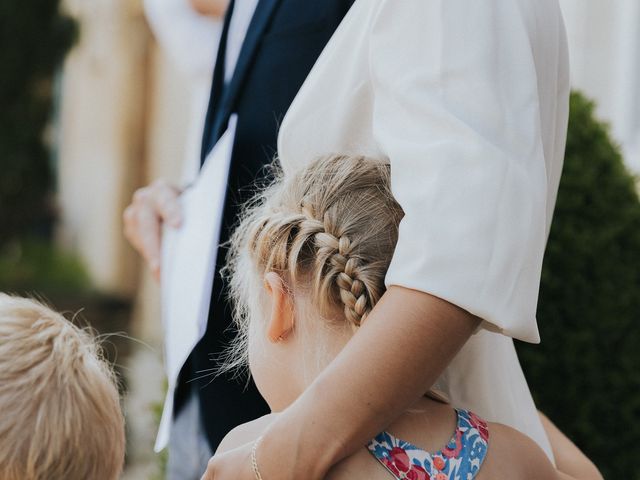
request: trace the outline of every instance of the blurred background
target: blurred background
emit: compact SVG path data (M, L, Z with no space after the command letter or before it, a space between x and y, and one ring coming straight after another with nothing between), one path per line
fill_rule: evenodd
M121 216L135 189L161 177L184 184L198 172L200 136L220 29L219 11L207 0L3 0L0 11L0 291L40 296L62 311L79 314L101 333L121 333L107 338L105 348L121 374L129 434L126 479L161 478L163 459L151 452L164 388L158 287L123 237ZM544 267L538 316L543 342L540 346L518 345L537 403L596 461L607 478L640 478L635 464L640 442L640 252L640 208L637 176L640 172L640 1L561 0L570 44L573 93L566 163Z

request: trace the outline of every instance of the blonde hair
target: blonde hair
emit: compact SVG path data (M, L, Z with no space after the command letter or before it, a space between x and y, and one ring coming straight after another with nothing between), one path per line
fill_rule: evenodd
M389 165L364 157L335 155L320 158L301 171L288 177L277 171L275 182L246 207L239 226L232 237L228 272L236 322L239 326L239 340L232 350L234 358L227 358L229 368L246 365L248 334L251 318L256 316L261 306L262 280L266 272L276 272L285 280L290 292L306 293L317 312L325 318L337 318L356 328L362 323L385 291L384 279L397 241L399 223L404 213L391 194Z
M120 476L124 458L124 423L114 376L91 335L75 326L60 315L37 301L0 294L0 477L4 480L49 480L53 479L78 480L113 480Z

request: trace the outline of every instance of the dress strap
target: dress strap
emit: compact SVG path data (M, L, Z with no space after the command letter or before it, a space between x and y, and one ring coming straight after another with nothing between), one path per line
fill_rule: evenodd
M427 452L408 442L398 439L387 432L383 432L376 436L367 446L371 454L397 479L426 480L471 480L475 478L481 467L487 453L489 433L486 422L476 415L469 411L456 409L457 417L457 424L456 429L452 437L445 447L434 453Z

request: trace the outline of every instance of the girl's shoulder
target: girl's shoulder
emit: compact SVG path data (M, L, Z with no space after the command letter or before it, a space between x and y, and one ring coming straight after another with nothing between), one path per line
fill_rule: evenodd
M446 444L436 429L425 429L422 435L438 438L437 443L440 448L424 448L430 442L426 439L421 442L414 443L404 438L400 438L388 432L383 432L375 437L368 445L368 449L379 462L397 478L410 478L425 479L432 478L440 480L475 479L482 468L488 449L489 434L486 422L470 411L457 409L455 413L455 425ZM437 425L432 417L430 424Z
M389 431L383 431L368 443L367 448L346 459L333 470L328 478L332 480L339 480L352 478L383 479L391 478L442 479L475 478L486 456L488 436L487 425L481 418L465 410L454 410L451 406L425 399L417 404L389 427Z
M477 480L507 479L514 480L558 480L558 474L541 448L529 437L505 425L493 423L486 423L479 417L463 410L458 412L458 426L451 440L445 447L434 453L424 450L424 456L420 456L421 449L399 438L383 432L370 445L391 450L383 461L373 459L381 457L377 451L363 448L334 467L329 473L326 480L345 480L355 478L365 478L373 480L393 478L389 473L398 473L395 478L403 478L400 473L405 472L406 478L473 478ZM435 429L422 427L419 436L411 429L399 424L398 433L416 438L420 436L429 437L428 432ZM437 427L436 419L432 417L428 426ZM432 440L426 438L417 445L428 445ZM418 423L416 417L409 417L414 423Z
M250 422L245 423L238 426L232 430L224 437L216 451L216 454L223 453L254 441L260 437L277 417L277 414L272 413L259 418Z
M551 463L547 456L537 443L524 434L508 426L497 423L487 423L490 434L489 449L483 466L478 475L477 480L485 480L497 478L508 478L516 480L558 480L558 475L556 469Z

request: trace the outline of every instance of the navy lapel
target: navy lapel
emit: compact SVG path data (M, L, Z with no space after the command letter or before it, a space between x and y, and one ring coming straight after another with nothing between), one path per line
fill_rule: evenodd
M224 89L224 69L226 54L226 47L230 22L232 15L235 1L231 0L228 7L217 53L210 92L209 101L206 114L201 147L201 165L209 152L213 147L218 138L212 136L213 127L220 108L221 99Z
M216 140L223 133L229 118L232 112L233 105L240 91L245 78L249 70L263 35L276 9L281 0L260 0L253 16L241 49L239 57L232 77L229 83L224 90L220 106L220 111L216 118L214 125L214 133Z

